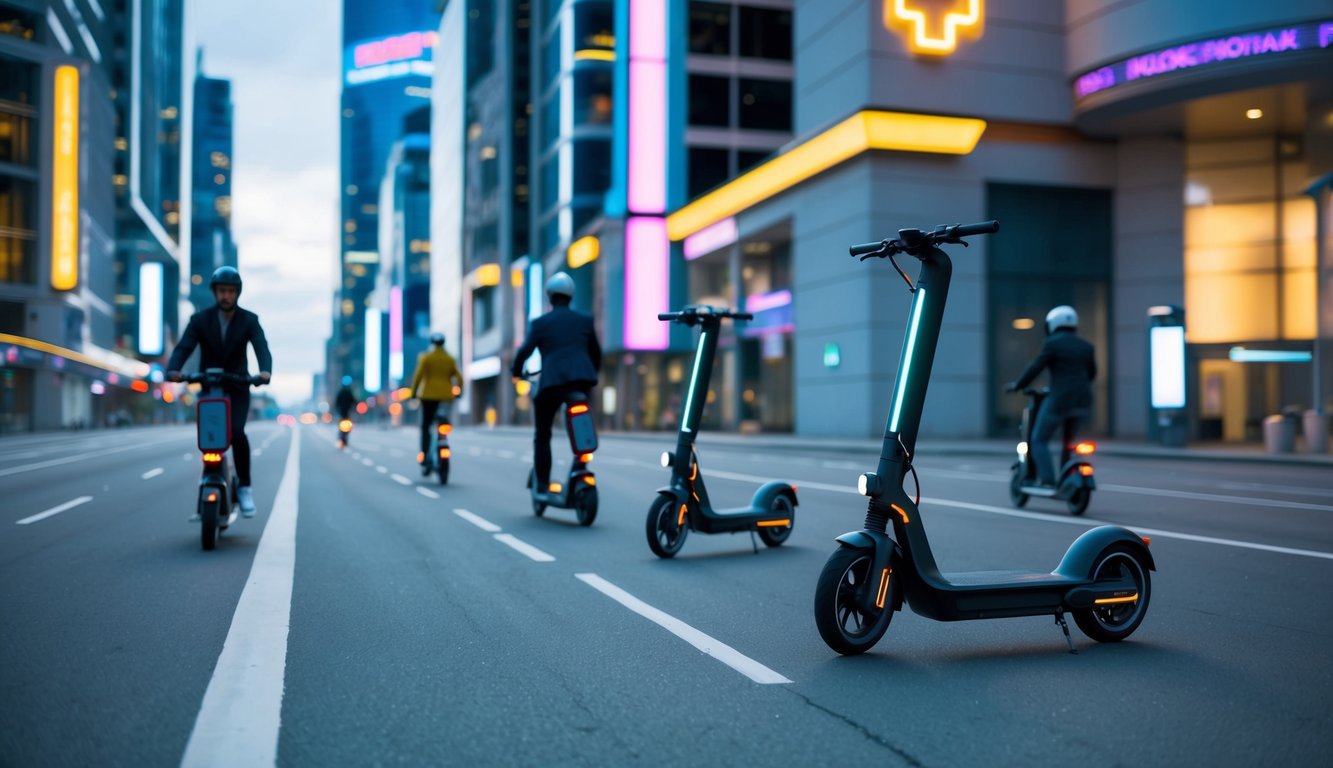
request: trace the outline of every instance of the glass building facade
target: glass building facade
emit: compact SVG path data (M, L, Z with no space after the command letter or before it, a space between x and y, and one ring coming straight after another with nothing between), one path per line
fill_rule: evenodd
M231 229L233 140L233 110L230 81L202 75L202 51L199 56L194 84L191 188L192 194L190 268L190 300L196 311L212 306L215 301L208 284L213 271L222 266L238 266L238 256Z

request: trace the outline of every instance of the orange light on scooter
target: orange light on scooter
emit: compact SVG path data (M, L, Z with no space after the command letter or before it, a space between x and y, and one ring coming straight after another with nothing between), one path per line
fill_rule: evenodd
M1075 454L1082 456L1088 456L1093 454L1096 449L1095 443L1091 442L1081 442L1075 445Z
M583 482L591 486L596 486L596 480L594 476L590 475L583 476Z
M1143 542L1145 546L1150 546L1151 542L1150 537L1140 536L1140 537Z
M783 527L791 525L791 519L779 519L781 520L761 521L756 523L757 527Z
M216 502L218 499L218 495L215 491L206 495L206 502Z
M451 449L444 448L439 450L439 458L444 459L449 459L451 456Z
M424 451L417 454L417 463L423 463L425 459Z
M900 515L904 524L910 523L910 520L906 512L900 507L895 504L890 504L891 508Z
M1137 592L1132 595L1120 597L1100 598L1094 600L1094 603L1098 605L1103 605L1129 603L1136 602L1138 599L1138 593Z
M590 462L593 460L594 454L590 452L590 453L579 454L578 461L585 464Z
M222 462L222 454L217 452L205 452L203 455L203 461L207 464L214 464Z
M576 404L569 407L569 413L572 415L578 415L586 412L589 410L589 406L585 404Z
M549 492L558 494L562 492L563 488L562 484L558 483L549 483Z
M351 419L344 419L339 422L339 430L344 433L347 433L351 431L353 426Z
M448 424L440 424L437 428L437 432L439 435L446 436L450 434L452 430L452 425Z
M882 572L881 581L876 602L876 607L883 609L887 594L891 572L891 568L884 568Z
M1094 470L1092 466L1088 465L1081 465L1079 468L1080 475L1085 477L1089 477L1094 474Z
M682 504L679 511L678 520L678 527L683 526L686 517L687 511L687 506L684 504Z

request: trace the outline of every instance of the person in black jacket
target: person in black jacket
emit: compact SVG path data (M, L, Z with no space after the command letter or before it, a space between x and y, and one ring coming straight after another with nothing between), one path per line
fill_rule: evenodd
M256 314L240 308L237 303L242 287L241 277L235 267L223 266L214 271L209 282L217 302L215 306L193 314L169 360L166 375L169 381L182 380L181 368L197 346L200 350L200 369L219 368L234 374L248 375L247 345L253 346L257 357L260 377L266 384L271 378L272 359L265 336ZM232 453L239 484L237 500L245 517L254 517L256 510L251 491L250 446L244 430L249 410L250 394L248 385L228 383L222 385L231 402Z
M1078 316L1074 309L1066 304L1051 309L1046 318L1047 337L1040 353L1017 380L1006 387L1011 392L1023 389L1044 370L1049 369L1050 391L1037 414L1033 429L1033 444L1028 447L1034 460L1040 484L1048 486L1055 486L1055 471L1047 442L1061 429L1072 443L1082 422L1090 416L1093 400L1091 385L1097 374L1094 346L1077 335Z
M341 420L350 418L351 413L357 403L357 399L352 388L353 380L351 376L343 376L341 382L341 389L336 393L335 406Z
M587 396L597 381L601 363L601 349L591 316L569 308L574 292L574 282L568 274L560 272L552 276L546 284L546 293L552 306L551 311L533 320L530 325L526 340L517 352L510 371L516 382L523 374L523 365L535 350L541 353L540 386L534 398L535 431L533 456L538 500L546 497L552 460L550 442L553 420L570 393L580 392Z

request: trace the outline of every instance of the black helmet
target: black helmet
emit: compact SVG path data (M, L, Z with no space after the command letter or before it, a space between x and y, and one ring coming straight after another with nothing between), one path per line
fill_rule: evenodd
M209 282L210 290L214 289L217 285L231 285L235 286L239 295L242 289L242 280L237 269L230 266L223 266L218 268L213 272Z
M430 343L434 345L443 347L445 343L445 337L443 333L436 332L430 336Z

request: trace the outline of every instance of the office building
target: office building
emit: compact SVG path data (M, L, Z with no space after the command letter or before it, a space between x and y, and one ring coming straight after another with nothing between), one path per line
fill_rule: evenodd
M190 300L195 312L216 303L208 284L213 271L222 266L237 267L238 255L231 231L233 143L233 110L230 81L203 75L203 50L198 55L194 83L191 186L192 198L190 241Z

